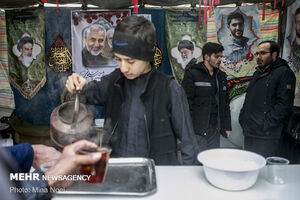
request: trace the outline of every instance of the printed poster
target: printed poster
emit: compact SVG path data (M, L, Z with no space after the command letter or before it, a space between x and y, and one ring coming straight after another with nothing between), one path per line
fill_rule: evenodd
M44 85L46 81L45 54L44 55L45 50L44 46L45 40L45 25L44 10L39 8L35 9L24 9L6 10L7 39L8 43L9 78L12 85L27 99L32 99L36 94Z
M206 42L206 25L202 24L198 29L198 11L166 11L165 19L166 27L166 31L167 47L172 70L174 77L180 84L184 76L184 70L188 67L202 59L202 47Z
M291 68L294 72L296 76L296 86L294 104L296 106L300 106L300 1L297 1L287 8L287 18L286 27L283 50L283 56L282 54L283 59L287 60Z
M245 6L232 8L215 8L215 20L217 32L217 37L218 41L224 48L222 64L228 74L237 77L242 77L247 75L250 71L254 71L254 69L256 62L254 58L254 54L256 50L256 47L261 37L260 31L259 14L258 10L257 5L253 5L249 6Z
M114 32L115 27L122 19L131 14L129 8L128 10L108 11L72 11L72 21L71 25L72 43L72 63L73 71L79 74L85 78L89 81L96 80L100 80L102 76L110 73L117 68L117 62L113 55L112 50L112 40Z

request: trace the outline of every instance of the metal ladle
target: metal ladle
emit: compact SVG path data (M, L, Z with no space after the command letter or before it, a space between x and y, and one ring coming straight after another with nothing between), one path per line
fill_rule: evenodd
M80 103L79 99L79 95L80 91L76 90L76 91L75 95L76 94L75 98L74 109L73 117L71 127L71 131L75 131L74 130L76 127L78 119L79 111Z

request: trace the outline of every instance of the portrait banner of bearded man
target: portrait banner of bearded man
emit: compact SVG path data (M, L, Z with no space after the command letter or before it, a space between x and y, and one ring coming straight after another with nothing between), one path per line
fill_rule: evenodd
M9 82L21 93L24 98L29 99L33 98L38 91L43 87L46 81L45 54L44 44L45 44L45 19L43 9L36 8L34 9L26 9L6 10L6 17L7 30L8 50L9 72Z
M185 68L190 67L196 63L198 58L201 56L202 50L201 48L197 46L195 41L192 41L192 38L188 35L184 35L177 43L177 45L171 49L171 56L177 60L177 64L178 63L181 65L182 69L187 69Z
M89 81L96 80L100 80L102 76L106 75L110 73L118 67L117 62L112 52L112 38L114 33L114 29L121 20L125 17L131 14L129 9L123 9L125 10L111 11L81 11L75 10L71 12L72 18L71 24L72 44L72 65L73 71L79 74Z
M205 43L207 39L206 37L207 33L206 25L204 25L202 19L200 27L198 27L198 11L194 10L167 10L165 13L165 29L167 50L172 72L174 76L178 83L181 83L183 79L185 70L194 64L202 59L202 47ZM203 13L200 15L203 16Z
M289 19L286 24L285 34L283 47L283 51L282 58L288 61L288 63L292 70L293 70L296 77L296 86L295 93L294 106L300 106L300 1L296 1L288 7L287 12L287 19Z
M257 5L248 5L232 8L216 8L214 15L216 26L217 36L217 40L224 48L223 57L221 66L225 69L227 74L233 76L237 78L253 74L254 70L253 66L256 64L254 59L254 52L256 52L256 47L261 37L259 15L259 11Z
M34 39L27 33L24 33L18 43L13 46L13 52L18 58L18 59L22 64L24 66L28 68L41 52L41 46L38 44L34 43Z

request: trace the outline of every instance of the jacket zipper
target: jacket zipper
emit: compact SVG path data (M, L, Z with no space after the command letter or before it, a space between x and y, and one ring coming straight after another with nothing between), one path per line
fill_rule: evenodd
M147 121L146 114L144 114L144 118L146 127L147 141L148 143L147 147L148 151L148 155L150 155L150 142L149 133Z
M123 100L124 99L122 90L120 85L116 83L114 83L114 86L118 88L121 96L122 101ZM108 142L110 141L113 135L118 124L119 119L118 119L110 135ZM123 102L122 102L121 107L122 109L123 103Z
M216 74L216 78L217 92L215 97L217 102L218 108L218 124L217 128L219 132L221 128L219 127L221 127L220 122L220 104L219 100L220 96L219 95L220 91L219 84L218 75L219 71L217 71Z
M112 131L108 140L108 143L110 141L113 135L118 124L118 121L120 120L118 120L115 125Z
M208 121L208 125L206 131L202 134L205 136L207 136L208 130L209 132L210 127L209 123L210 119ZM203 62L202 66L204 69L208 74L210 77L209 71L204 64ZM210 109L209 110L211 111L211 102L209 105ZM211 95L210 96L210 103L211 101ZM211 93L211 91L209 92ZM211 112L209 113L211 114ZM212 88L211 89L212 91Z

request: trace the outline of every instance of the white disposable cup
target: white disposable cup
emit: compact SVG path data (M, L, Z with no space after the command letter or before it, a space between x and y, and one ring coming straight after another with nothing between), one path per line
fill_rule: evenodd
M284 184L286 181L286 174L287 174L286 170L287 170L285 166L289 164L289 160L286 159L281 157L268 157L267 159L266 157L267 167L267 181L273 184L278 185Z

